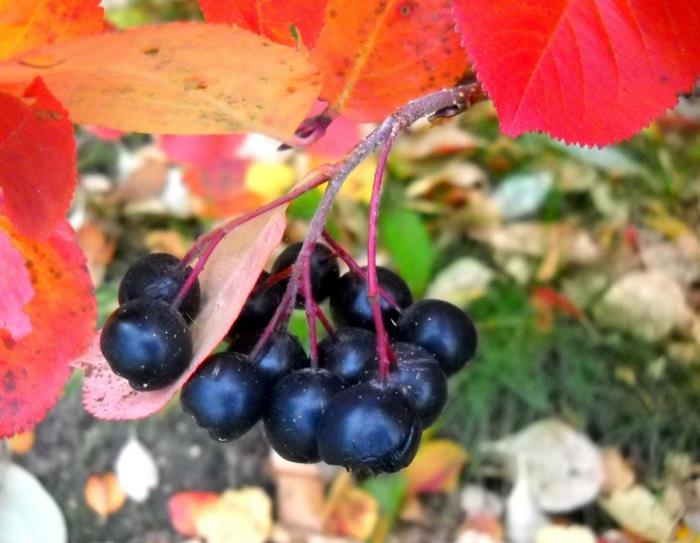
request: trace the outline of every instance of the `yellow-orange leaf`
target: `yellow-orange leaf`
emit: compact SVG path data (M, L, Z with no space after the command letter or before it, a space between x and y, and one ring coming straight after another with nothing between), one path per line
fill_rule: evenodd
M104 28L104 15L99 0L0 0L0 59L6 59L23 52L50 43L56 43L87 34L101 32Z
M23 433L14 435L13 437L9 438L9 444L11 454L22 455L27 454L33 448L35 441L34 430Z
M114 473L109 472L102 474L96 474L89 477L85 484L84 493L86 502L91 509L97 513L100 517L105 518L121 509L125 503L126 497Z
M136 28L130 30L90 36L33 51L10 62L0 64L0 89L15 94L37 76L41 76L52 92L67 109L73 122L99 125L121 130L157 133L210 134L238 131L256 131L282 139L291 136L317 97L320 83L318 73L308 60L306 53L280 45L238 28L203 23L181 22Z
M412 463L406 468L405 473L409 480L409 493L428 493L447 492L455 489L462 469L468 458L468 453L458 444L445 438L422 443L416 456Z
M324 74L321 98L328 101L346 116L359 121L373 121L380 120L400 105L420 95L455 83L466 70L468 65L467 57L460 45L452 12L452 0L365 0L359 1L329 0L326 10L326 21L311 57Z

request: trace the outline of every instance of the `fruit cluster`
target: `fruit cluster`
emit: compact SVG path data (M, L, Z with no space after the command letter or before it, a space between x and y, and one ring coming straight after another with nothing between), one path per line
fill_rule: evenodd
M270 322L283 299L291 268L301 251L301 243L288 246L273 263L270 273L263 271L228 336L229 347L205 360L182 388L181 405L215 440L226 441L240 437L262 419L267 438L276 453L293 462L324 462L345 467L359 475L396 471L408 465L416 453L422 431L436 421L447 401L447 378L457 372L475 354L477 337L474 325L464 311L442 300L415 301L402 277L385 268L377 267L381 317L391 343L386 346L391 362L388 373L381 373L378 343L364 268L354 268L341 276L336 255L327 245L315 244L310 262L311 293L316 304L328 299L331 314L336 327L317 345L318 360L310 360L298 339L283 329L268 330ZM192 348L186 322L198 312L199 290L198 284L181 300L176 297L190 270L168 255L152 255L133 264L120 287L120 306L105 324L101 339L102 351L114 371L142 391L172 384L188 365ZM305 299L298 294L295 307L304 307Z

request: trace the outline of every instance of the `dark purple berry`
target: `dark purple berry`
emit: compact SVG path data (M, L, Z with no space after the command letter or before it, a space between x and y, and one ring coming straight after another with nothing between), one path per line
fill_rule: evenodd
M284 291L283 285L276 283L267 288L263 287L270 274L263 271L259 277L253 290L249 296L228 334L231 343L237 342L248 345L252 348L273 316L281 301Z
M368 380L374 376L378 369L378 359L376 351L376 337L374 333L362 328L348 328L340 327L333 336L328 336L319 343L319 364L323 367L342 378L346 385L353 385Z
M153 390L165 387L176 381L189 365L192 357L192 340L184 318L171 305L159 300L136 299L125 303L115 310L105 324L101 334L100 343L101 351L114 373L128 380L133 388L139 390Z
M162 253L154 253L141 258L131 265L121 282L118 295L119 303L123 304L133 299L152 299L159 300L169 303L173 302L192 270L189 266L181 267L181 261L173 255ZM200 309L200 287L197 279L181 303L179 310L189 323L194 318Z
M310 275L313 299L317 302L321 302L331 295L339 278L339 266L335 255L330 248L322 244L316 244L311 255L311 266ZM287 247L277 258L273 264L271 272L275 274L287 269L295 263L302 247L302 242L297 242ZM302 308L304 304L303 295L299 293L295 302L297 308ZM279 282L286 287L288 278Z
M265 430L269 443L279 455L290 461L307 463L320 461L317 443L319 421L329 402L343 387L341 379L327 370L306 368L288 374L278 381L270 393L270 401L264 417Z
M285 331L281 331L273 334L253 360L253 362L257 367L260 374L272 385L284 376L293 371L304 368L309 366L309 359L298 339Z
M338 393L331 401L321 419L318 436L318 446L321 459L330 465L342 465L360 477L385 472L395 472L407 466L416 455L422 431L420 420L412 403L398 388L371 383L360 383Z
M350 271L341 276L330 298L330 306L332 317L339 326L358 327L374 331L374 322L367 294L367 283L364 278ZM378 284L381 289L394 300L400 308L408 307L413 301L411 293L407 285L400 276L386 268L378 266L377 271ZM380 297L380 306L385 326L388 331L393 331L401 312L385 299Z
M190 378L184 386L181 393L181 403L183 410L192 416L198 425L208 430L211 437L219 441L228 441L242 436L260 420L266 405L268 388L265 380L246 356L238 353L219 353L210 356Z
M424 349L416 345L405 343L396 343L392 345L396 360L388 376L388 384L398 387L414 404L422 423L423 428L427 428L435 422L444 408L448 397L447 379L438 361Z
M405 310L400 318L395 336L397 340L419 345L432 354L442 366L443 370L448 377L460 370L475 354L477 345L477 332L473 323L464 311L452 304L441 300L433 299L427 299L418 302Z

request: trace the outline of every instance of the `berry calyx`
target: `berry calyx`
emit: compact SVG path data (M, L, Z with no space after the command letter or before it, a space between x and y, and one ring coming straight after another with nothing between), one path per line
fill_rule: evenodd
M418 345L422 347L434 356L442 366L443 370L448 377L460 370L475 354L477 345L477 331L471 319L459 308L451 303L435 299L427 299L418 302L406 309L400 317L395 336L397 340Z
M101 351L114 373L128 380L131 386L137 390L154 390L165 387L176 381L189 365L192 357L192 341L186 322L180 313L164 301L149 299L137 299L125 303L115 310L104 325L100 339Z
M337 330L334 335L325 337L319 344L319 364L341 378L347 386L370 380L378 370L378 359L376 349L376 335L372 332L362 328L342 327Z
M412 401L421 420L423 428L427 428L435 422L441 413L447 401L448 392L447 379L439 363L433 356L420 346L406 343L394 343L392 347L396 360L388 376L388 384L399 388L405 396Z
M154 253L141 258L130 266L120 285L118 296L119 303L123 304L133 299L145 299L160 300L169 304L173 302L192 270L189 266L181 266L181 261L173 255L165 253ZM194 319L200 308L201 296L199 282L195 281L180 305L179 310L188 322Z
M297 338L285 331L279 331L272 335L252 361L257 367L260 374L271 386L281 378L293 371L304 368L309 366L309 359L303 347Z
M317 302L321 302L331 295L339 278L339 267L337 259L332 250L323 244L315 244L311 256L310 275L313 299ZM297 242L284 249L273 263L271 270L273 275L287 269L295 263L302 247L302 242ZM295 303L297 308L304 307L303 295L298 294ZM286 287L288 280L279 281Z
M343 466L360 477L385 472L395 472L408 465L416 454L422 431L420 420L413 405L398 388L372 383L361 383L341 391L332 399L321 419L318 437L318 446L321 459L329 464Z
M271 392L269 405L264 415L265 433L273 449L281 456L290 461L307 463L318 462L320 458L317 444L318 428L321 417L331 400L344 387L339 377L324 369L305 368L288 374L278 381Z
M368 287L366 279L356 273L350 271L341 276L330 298L330 307L332 316L336 323L343 326L364 328L370 330L374 330L374 321L367 293ZM383 321L387 331L393 331L400 314L400 310L409 306L414 301L407 285L399 275L384 267L377 266L377 278L380 291L391 297L391 302L384 297L380 296L380 307ZM393 306L392 301L399 307Z
M219 441L227 441L240 437L253 427L263 414L267 398L267 383L258 370L244 354L228 352L212 355L200 366L183 387L180 399L183 410L192 416L198 425L208 430L211 437Z

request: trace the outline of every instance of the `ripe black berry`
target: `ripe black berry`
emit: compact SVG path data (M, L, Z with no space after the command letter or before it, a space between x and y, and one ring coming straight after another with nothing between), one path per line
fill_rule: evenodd
M127 379L132 387L138 390L153 390L162 388L174 382L184 371L190 363L192 355L192 340L184 318L171 305L159 300L146 300L138 299L127 302L116 309L106 322L101 334L100 343L101 350L113 372Z
M445 301L433 299L426 299L418 302L404 311L399 321L396 333L396 340L419 345L432 354L440 363L446 375L451 376L464 366L466 362L474 356L477 344L477 334L475 326L471 320L461 309Z
M329 402L343 387L341 379L327 370L306 368L288 374L277 382L270 394L270 402L264 417L266 435L273 449L281 456L289 461L310 463L319 461L317 441L319 421Z
M197 370L183 387L181 395L181 404L184 410L193 417L198 425L207 429L211 437L219 441L228 441L241 436L254 426L263 414L267 397L267 386L264 378L246 356L238 353L220 353L210 356Z
M388 376L388 384L398 387L414 404L424 429L436 422L446 403L448 394L447 379L438 361L428 352L420 346L406 343L396 343L392 345L396 360Z
M333 291L339 276L339 268L337 259L332 250L322 244L316 244L311 255L311 268L310 273L313 299L317 302L325 300ZM302 243L298 242L287 247L276 259L272 267L272 275L281 272L294 264L302 247ZM304 306L303 295L299 294L296 300L296 305L299 309ZM288 280L284 280L280 282L286 287Z
M346 385L353 385L370 379L378 369L378 359L376 351L376 337L374 333L362 328L348 328L340 327L333 336L328 336L319 343L319 364L323 367L342 378Z
M172 303L192 270L189 266L180 268L181 261L173 255L162 253L155 253L143 257L130 266L120 285L118 296L119 303L123 304L134 299L152 299L161 300L167 303ZM197 280L183 300L179 309L181 313L189 322L196 316L200 307L200 287Z
M395 472L408 465L414 457L418 447L422 429L420 420L411 401L404 396L398 388L381 386L375 383L361 383L337 393L321 418L318 437L318 446L321 459L329 464L343 466L361 477L382 472Z
M268 288L264 288L264 284L271 274L263 271L259 277L254 288L229 332L228 337L233 344L237 342L248 345L252 348L266 326L273 316L282 299L284 288L280 283L276 283Z
M330 307L333 318L337 324L344 326L360 327L374 331L374 324L371 309L367 295L367 283L364 278L351 271L341 276L330 298ZM400 276L383 267L377 267L378 284L381 290L393 298L400 308L408 307L413 301L409 288ZM380 298L380 306L385 326L389 332L394 329L399 316L399 311L384 298Z
M273 334L253 360L253 362L258 368L259 372L271 386L282 377L291 372L309 366L309 360L302 346L297 338L285 331L281 331Z

